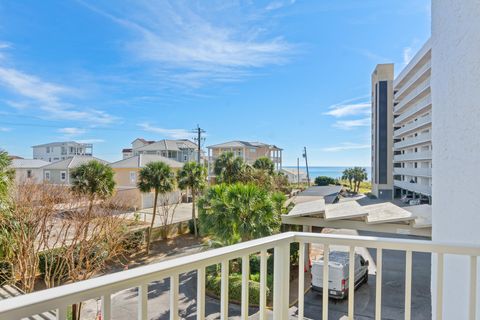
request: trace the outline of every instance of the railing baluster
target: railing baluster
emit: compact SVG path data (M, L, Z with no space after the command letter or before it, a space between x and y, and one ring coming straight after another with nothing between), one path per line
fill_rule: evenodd
M442 320L443 316L443 285L444 263L444 257L443 253L438 253L437 256L437 262L436 283L436 319L438 320Z
M242 278L241 299L241 319L246 320L248 319L249 295L249 255L246 255L242 257Z
M68 306L62 306L58 308L56 312L56 319L59 320L67 320L67 312Z
M348 298L348 316L350 320L354 320L354 302L355 280L355 247L351 246L349 249L349 277Z
M107 293L102 296L101 304L102 302L101 316L102 314L102 320L110 320L111 318L111 294L109 293Z
M267 319L266 312L266 303L267 303L266 299L267 277L267 258L268 260L267 251L263 249L260 253L260 302L259 300L260 305L259 316L260 320L265 320Z
M221 305L220 309L221 320L227 320L228 318L229 296L229 261L227 260L223 260L221 266Z
M476 318L476 310L477 278L477 256L471 256L470 259L470 284L469 305L469 319L471 320L475 320Z
M175 320L179 319L178 307L179 285L179 275L174 275L170 276L170 320Z
M203 320L205 317L205 269L206 268L202 267L197 270L197 319L199 320Z
M299 246L298 271L298 318L299 320L303 320L304 314L304 285L305 279L304 281L305 273L305 243L300 241Z
M275 246L274 253L274 276L273 315L273 319L278 320L288 320L289 298L289 269L290 265L289 260L289 243L283 243Z
M376 269L376 292L375 313L375 319L377 320L381 320L381 314L382 294L382 262L383 264L382 257L382 253L383 253L381 248L377 248Z
M138 287L138 320L147 320L147 315L148 295L148 283L146 283Z
M323 253L323 283L322 304L322 319L328 319L328 314L329 292L328 293L329 286L329 250L329 245L325 243Z
M405 320L410 320L411 318L411 297L412 275L412 251L410 250L406 250L406 265L405 286Z

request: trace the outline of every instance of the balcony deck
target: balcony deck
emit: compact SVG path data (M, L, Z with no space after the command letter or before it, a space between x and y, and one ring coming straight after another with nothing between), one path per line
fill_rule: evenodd
M437 257L435 287L437 298L434 307L438 313L442 313L442 301L456 292L443 292L443 278L444 255L463 255L471 258L471 276L477 278L476 260L480 253L480 246L463 246L435 243L428 241L340 235L289 232L268 237L141 267L47 290L12 298L0 302L0 319L19 319L56 309L57 319L63 320L67 319L67 307L73 303L101 297L102 319L112 319L112 294L122 290L133 288L138 291L138 306L137 319L148 319L148 284L163 279L170 279L170 303L169 310L164 310L164 314L168 312L170 319L179 319L179 275L193 271L197 271L197 294L195 314L197 319L205 319L205 267L215 264L221 264L222 276L220 307L220 319L228 319L228 299L227 295L228 275L228 261L240 257L244 263L242 269L242 293L240 319L247 319L249 314L248 293L247 289L249 269L247 261L250 254L259 253L261 258L260 267L260 304L257 316L261 319L268 319L266 303L267 249L274 249L274 259L273 318L283 320L290 318L289 301L290 271L289 252L291 242L299 242L299 296L295 318L304 319L305 305L304 275L305 245L312 243L322 244L325 257L328 263L328 253L334 246L347 246L351 260L357 247L372 248L376 250L375 319L382 319L382 272L390 272L382 264L384 251L395 250L405 252L405 262L404 319L412 319L412 275L416 269L412 268L413 252L432 253ZM348 317L353 320L355 312L355 290L348 290ZM475 310L476 281L470 281L470 312ZM323 297L328 295L329 269L325 267L323 277ZM322 319L328 319L329 311L329 299L322 299ZM350 288L354 286L354 277L350 276L348 282ZM353 276L354 265L350 263L349 272ZM186 316L195 312L187 310Z

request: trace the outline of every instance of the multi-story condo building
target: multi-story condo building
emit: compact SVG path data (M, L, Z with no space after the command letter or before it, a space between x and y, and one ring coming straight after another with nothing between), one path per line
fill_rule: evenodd
M33 150L33 159L37 159L52 162L63 160L70 158L76 155L89 156L93 156L93 144L87 143L80 143L73 141L68 141L66 142L54 142L40 145L32 146Z
M394 180L394 193L395 197L410 196L417 198L421 196L431 201L432 189L432 104L430 84L431 68L431 44L428 40L421 49L395 79L393 84L394 92L393 122L394 126L393 137L393 148L394 152L393 156L394 166L393 170Z
M372 146L372 192L376 197L384 199L391 199L393 196L393 175L392 171L393 165L392 159L393 155L392 148L393 142L392 138L393 126L393 88L394 68L394 64L379 64L372 74L372 91L371 95L372 103L372 128L371 132Z
M431 58L431 45L429 40L393 81L393 64L385 65L378 65L372 76L372 192L379 198L405 197L427 199L431 203L432 185L432 104L430 92Z
M151 141L140 138L136 138L131 144L131 148L125 149L122 150L123 158L124 159L134 156L145 154L146 155L157 155L180 162L198 161L198 145L195 143L187 139L169 140ZM201 151L201 159L205 158Z
M276 170L282 169L282 149L276 146L260 142L234 141L231 141L215 145L208 146L208 155L209 163L212 164L218 156L226 152L232 152L235 156L243 158L246 163L251 164L260 157L268 157L274 163Z

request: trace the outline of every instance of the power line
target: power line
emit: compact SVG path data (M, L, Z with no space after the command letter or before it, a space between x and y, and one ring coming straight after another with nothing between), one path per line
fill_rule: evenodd
M193 139L197 142L197 163L200 164L201 164L201 143L205 141L205 137L202 137L202 134L207 132L204 129L200 128L200 127L197 123L197 128L193 129L192 132L192 133L196 133L197 135L198 136Z

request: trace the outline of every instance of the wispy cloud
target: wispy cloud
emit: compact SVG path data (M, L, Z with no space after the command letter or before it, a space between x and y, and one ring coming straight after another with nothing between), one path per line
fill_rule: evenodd
M405 47L403 50L403 62L404 66L408 65L408 64L411 60L413 57L413 51L412 47Z
M329 111L324 113L325 115L329 115L337 118L341 117L357 115L367 115L371 113L371 105L372 104L364 102L366 103L359 103L340 105L335 105L331 106Z
M164 136L169 138L178 139L187 139L191 138L193 134L188 130L184 129L169 129L160 127L156 127L151 125L148 123L140 123L139 125L141 129L145 131L163 135Z
M81 143L102 143L106 141L103 139L79 139L81 140L76 140L76 142Z
M368 118L359 119L351 120L341 120L337 121L332 125L335 127L344 130L350 130L355 128L362 127L370 126L371 124L371 120L368 116Z
M87 131L85 129L81 128L69 127L64 128L58 129L58 132L69 136L78 136L83 134Z
M265 10L269 11L276 10L283 8L283 7L291 5L295 3L297 1L293 0L287 0L283 1L279 0L277 1L273 1L268 4L265 8Z
M371 147L369 144L360 144L348 142L346 142L337 146L322 148L321 150L325 152L340 152L350 150L367 149Z
M35 108L39 108L44 111L47 117L59 120L75 120L86 121L95 124L109 124L115 121L115 117L103 111L91 108L74 106L76 105L68 102L65 98L67 96L75 95L76 91L72 88L46 81L37 76L20 71L12 68L0 67L0 85L2 85L20 97L20 100L9 100L8 103L12 106L20 109Z
M250 74L251 70L271 65L283 64L294 47L280 36L271 36L256 17L260 14L257 10L250 9L251 15L246 8L236 8L233 4L216 6L209 3L207 8L201 1L194 6L180 1L165 1L153 3L145 1L138 1L133 5L126 8L107 6L101 7L96 1L95 5L79 0L81 4L93 11L106 17L125 28L133 35L125 44L125 48L138 59L151 63L154 70L169 80L192 86L199 86L208 81L224 82L238 80Z
M11 128L4 127L0 127L0 132L7 132L11 131Z

